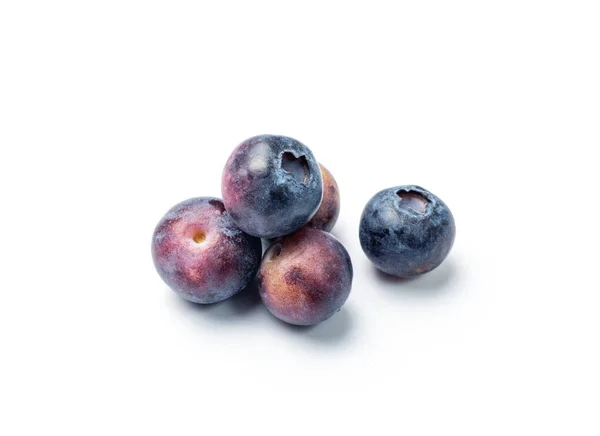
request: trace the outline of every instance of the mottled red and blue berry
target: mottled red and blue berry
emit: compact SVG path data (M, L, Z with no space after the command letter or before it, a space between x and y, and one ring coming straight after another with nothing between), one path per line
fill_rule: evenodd
M325 231L330 232L336 224L340 211L340 199L339 188L332 174L321 164L319 164L323 185L323 195L321 203L317 211L306 226L308 226Z
M329 318L339 310L346 301L351 290L353 270L349 254L340 242L329 233L308 227L304 227L296 232L278 239L265 252L258 276L259 289L262 300L269 311L278 318L290 324L303 325L314 325Z
M255 276L260 264L261 254L261 239L246 234L236 226L220 199L211 197L200 197L184 201L171 208L157 225L152 238L152 255L157 272L167 285L181 297L192 302L205 304L218 302L230 297L247 286Z
M222 194L224 203L231 216L240 229L252 235L266 239L278 237L293 232L307 223L317 210L321 202L322 194L322 179L318 164L309 148L295 139L283 136L261 135L246 140L233 151L226 164L222 176Z

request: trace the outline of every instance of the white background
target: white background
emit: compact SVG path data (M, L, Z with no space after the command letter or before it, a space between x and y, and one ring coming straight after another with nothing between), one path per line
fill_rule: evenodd
M600 17L598 1L550 1L288 2L22 1L0 3L0 188L2 192L0 262L0 434L7 435L206 434L470 434L600 434L598 232L598 159L594 157L600 143ZM313 329L291 328L273 318L253 295L244 294L212 307L197 307L180 301L160 280L151 262L150 241L154 225L173 204L196 195L220 196L220 174L228 154L243 139L261 133L286 134L306 143L335 176L341 188L342 212L334 233L351 253L355 273L352 293L342 312ZM389 281L376 272L359 248L358 223L363 206L380 188L415 183L432 191L450 205L457 223L457 241L447 261L436 271L410 282Z

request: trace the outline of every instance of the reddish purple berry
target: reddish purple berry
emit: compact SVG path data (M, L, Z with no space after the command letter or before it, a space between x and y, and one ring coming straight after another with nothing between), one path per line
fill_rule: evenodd
M329 318L343 306L350 293L353 275L351 260L348 253L341 243L329 233L308 227L304 227L296 232L276 240L266 251L258 275L260 295L268 310L278 318L290 324L303 325L314 325Z
M323 197L319 208L307 225L314 228L329 232L332 230L339 216L340 210L340 197L338 185L330 172L321 164L319 164L323 183Z
M261 240L241 231L235 224L220 199L209 197L201 197L187 200L172 207L159 222L154 232L152 242L152 253L155 266L159 274L166 284L182 298L197 303L214 303L230 297L247 286L255 276L260 263L261 253Z

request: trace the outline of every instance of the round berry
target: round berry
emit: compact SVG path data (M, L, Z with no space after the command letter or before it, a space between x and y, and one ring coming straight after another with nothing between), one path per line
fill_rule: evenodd
M369 201L363 211L360 223L359 235L362 249L375 266L384 272L395 276L407 278L415 276L431 271L440 265L448 255L453 245L455 237L455 224L453 216L444 202L430 192L418 186L410 185L394 187L380 191Z
M222 177L222 192L224 204L235 222L242 230L252 235L266 239L278 237L292 232L306 224L318 209L322 196L322 182L320 169L312 153L306 146L294 139L284 136L262 135L247 139L233 151L225 166Z
M308 227L304 227L296 232L276 240L265 252L258 276L259 289L262 300L269 311L278 318L288 323L299 325L314 325L329 318L342 307L350 293L353 275L352 264L348 253L341 243L329 233Z
M220 199L209 197L201 197L187 200L178 204L169 210L157 225L152 238L152 254L156 270L167 285L180 296L185 299L197 303L214 303L230 297L247 286L255 276L259 266L262 252L260 239L246 234L236 226Z

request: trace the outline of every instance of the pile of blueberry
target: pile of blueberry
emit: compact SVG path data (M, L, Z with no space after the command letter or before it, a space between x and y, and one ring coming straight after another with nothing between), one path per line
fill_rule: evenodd
M156 227L152 241L152 253L155 266L162 279L182 298L197 303L208 304L227 299L246 287L258 275L258 285L261 298L268 310L279 319L296 325L313 325L329 318L343 306L350 293L353 275L351 259L343 245L329 233L336 223L340 210L340 199L338 187L330 172L316 161L310 149L297 140L284 136L262 135L247 139L235 149L226 163L222 177L222 199L210 197L198 197L181 202L169 210ZM380 191L366 205L361 218L359 233L361 245L368 258L383 272L400 277L408 278L431 271L442 263L452 247L455 234L455 225L450 209L437 197L419 186L399 186ZM261 238L270 244L263 256Z

